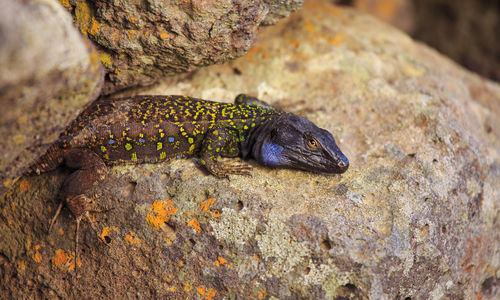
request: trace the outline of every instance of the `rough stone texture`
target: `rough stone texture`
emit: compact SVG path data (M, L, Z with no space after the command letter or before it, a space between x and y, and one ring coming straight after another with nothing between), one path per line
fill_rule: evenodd
M52 143L69 122L75 118L83 106L96 98L102 85L103 73L97 54L88 41L74 28L70 16L57 1L1 1L0 19L0 103L2 110L0 120L0 176L0 193L11 183L11 179L19 175L28 164L43 153L48 145Z
M274 24L281 18L300 8L303 0L289 0L273 1L269 0L205 1L200 0L180 1L138 1L122 0L118 1L84 0L61 0L62 4L74 15L75 23L83 33L100 46L102 53L101 59L107 71L104 94L108 94L121 89L141 85L150 85L165 76L191 71L199 67L225 62L245 54L255 42L257 29L261 24L265 25Z
M170 78L146 93L166 94L173 93L229 101L240 92L249 92L285 109L305 116L332 132L351 161L351 168L343 175L324 176L290 170L272 170L256 166L252 178L231 176L230 180L219 180L204 173L188 160L175 160L166 164L114 167L107 180L90 192L100 209L115 208L107 212L95 214L95 220L108 244L100 243L87 223L82 228L79 276L75 278L72 262L74 222L64 210L51 234L45 233L56 204L57 189L68 172L62 169L52 173L21 179L0 202L0 258L0 291L13 297L139 298L162 297L176 299L240 299L245 297L280 299L496 299L500 296L500 120L500 86L469 73L427 47L414 42L404 34L366 15L311 0L303 10L286 21L262 32L261 39L247 56L229 64L202 69L188 78Z

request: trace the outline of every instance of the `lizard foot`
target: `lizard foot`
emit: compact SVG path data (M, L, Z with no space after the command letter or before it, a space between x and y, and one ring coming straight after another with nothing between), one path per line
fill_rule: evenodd
M78 259L79 249L78 244L80 228L80 223L83 217L88 221L91 227L100 240L104 242L108 246L109 246L106 241L102 239L99 233L97 228L91 218L89 212L96 212L96 210L89 210L89 204L91 203L91 199L81 193L80 195L70 195L66 196L65 201L61 201L57 209L55 214L50 223L49 230L50 231L56 219L60 213L62 208L63 204L65 204L74 216L76 220L75 237L75 244L74 248L75 254L75 273L78 278Z

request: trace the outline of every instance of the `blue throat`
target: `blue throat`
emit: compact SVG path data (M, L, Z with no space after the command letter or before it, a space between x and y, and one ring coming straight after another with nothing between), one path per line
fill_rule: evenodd
M270 166L280 166L285 158L282 155L283 147L282 147L271 142L266 144L262 145L261 162L264 164Z

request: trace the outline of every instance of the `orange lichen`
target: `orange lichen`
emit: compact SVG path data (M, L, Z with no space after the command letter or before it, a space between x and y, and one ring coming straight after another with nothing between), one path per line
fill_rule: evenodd
M42 259L42 255L38 252L36 252L33 256L33 260L38 263L40 263Z
M220 216L220 211L216 209L216 210L213 211L210 215L210 217L215 218L221 217Z
M253 257L253 259L259 261L260 259L260 257L256 254L254 254Z
M41 245L37 244L34 246L34 250L36 250L36 251L40 249L41 249Z
M105 237L109 236L112 230L115 232L119 231L117 230L119 229L115 226L111 227L105 227L103 228L100 236L102 240L105 240Z
M11 182L11 180L9 179L7 179L3 181L3 186L6 187L6 188L10 186Z
M62 235L64 234L64 231L61 227L58 231L59 234Z
M188 221L187 225L193 227L199 234L201 231L201 227L197 219L195 218L193 218L189 221Z
M211 288L208 289L208 292L205 287L206 286L201 286L201 287L197 289L198 293L203 296L204 296L205 299L210 300L216 295L216 291Z
M129 18L131 22L136 23L137 22L137 18L131 16L130 18Z
M342 33L338 33L333 36L334 37L329 38L329 42L334 45L337 46L341 45L345 41L345 37Z
M210 198L205 201L201 202L200 207L201 205L201 209L207 212L210 210L210 206L215 202L215 198Z
M160 34L160 38L163 39L165 39L167 37L168 33L166 31L162 31Z
M311 23L307 22L305 22L304 26L305 30L309 32L313 32L316 31L316 27Z
M21 260L17 261L17 268L20 272L24 272L26 268L26 264L24 260Z
M163 201L155 200L153 204L151 204L150 211L146 217L147 221L153 228L158 229L169 220L169 216L175 214L178 209L173 206L173 202L171 200Z
M225 264L226 262L227 264L227 260L222 257L218 257L218 259L213 263L217 266L220 266Z
M186 283L184 286L184 291L188 292L188 291L192 290L192 286L190 284Z
M267 291L264 289L262 289L258 291L257 298L260 299L265 299L267 296Z
M141 242L141 239L137 237L135 233L131 232L130 233L126 235L125 240L130 244L137 244Z
M130 29L128 32L128 36L131 40L135 40L137 34L137 30Z
M30 188L30 182L28 180L24 179L20 182L19 188L22 193L23 193L27 192Z
M52 260L52 261L55 266L60 268L68 264L71 259L71 257L67 255L65 251L61 249L57 249L59 250L56 250L55 254Z
M92 35L94 35L98 33L100 25L93 17L92 20L92 21L89 32Z

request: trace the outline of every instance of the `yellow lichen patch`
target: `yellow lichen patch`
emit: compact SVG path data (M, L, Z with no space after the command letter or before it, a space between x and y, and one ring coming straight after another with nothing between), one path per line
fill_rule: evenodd
M141 239L137 237L135 233L131 232L130 233L126 235L125 240L130 244L137 244L141 242Z
M30 182L27 180L25 179L20 182L19 188L22 193L24 193L28 191L30 187Z
M99 57L102 64L107 68L109 68L110 67L112 62L111 59L111 55L110 55L107 53L103 52L99 52Z
M129 18L131 22L136 23L137 22L137 18L131 16L130 18Z
M21 126L27 123L28 119L28 116L27 115L23 115L19 117L18 117L17 121L18 125L22 125Z
M71 7L70 6L69 0L59 0L59 1L61 4L62 5L67 8Z
M227 261L227 260L222 257L219 256L217 260L214 263L214 265L219 266L223 265L228 262Z
M405 64L403 67L403 71L406 75L415 77L418 76L422 75L424 72L423 70L415 68L415 67L410 64Z
M91 22L90 8L89 8L87 3L83 1L78 1L76 2L75 13L75 22L78 27L79 27L82 34L87 35L88 29Z
M193 218L189 221L188 221L187 225L193 227L199 234L201 231L201 227L197 219L195 218Z
M171 200L163 201L155 200L153 204L151 204L150 211L146 217L147 222L154 228L158 229L165 223L169 220L169 216L176 213L178 209L173 206L173 202Z
M215 202L215 198L210 198L205 201L203 201L200 205L202 210L206 211L207 212L209 211L211 204L213 204Z
M198 293L203 296L204 299L211 300L216 294L215 290L214 290L211 288L208 289L208 292L205 287L206 286L201 286L201 287L197 289Z
M42 254L41 256L40 252L36 251L38 252L35 252L33 256L33 260L38 263L40 263L42 259Z
M184 287L184 291L188 292L188 291L192 290L192 286L188 283L185 283Z

